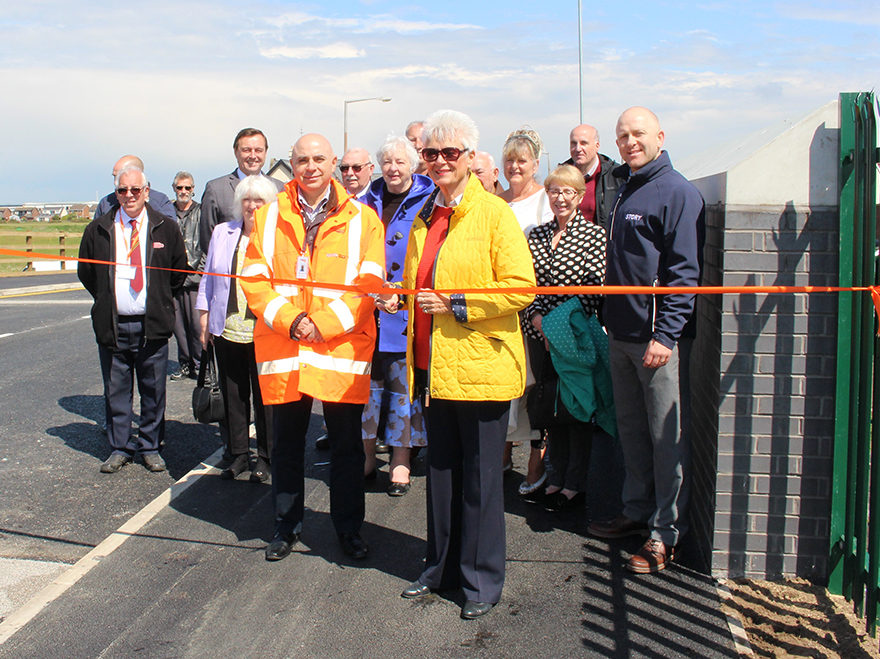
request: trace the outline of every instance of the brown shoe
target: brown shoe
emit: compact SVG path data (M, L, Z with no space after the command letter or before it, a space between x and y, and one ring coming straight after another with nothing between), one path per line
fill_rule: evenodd
M648 535L648 529L646 524L632 520L623 515L611 520L590 522L587 530L589 534L598 537L608 539L616 539L634 535L638 535L644 537Z
M666 568L668 563L673 562L675 549L674 547L665 545L662 541L653 538L649 538L635 555L631 557L627 564L627 568L632 572L642 574L658 572Z

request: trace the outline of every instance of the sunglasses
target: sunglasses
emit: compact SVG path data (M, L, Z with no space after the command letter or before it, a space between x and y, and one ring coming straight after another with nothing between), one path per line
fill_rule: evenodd
M441 149L431 148L423 148L421 152L422 158L427 162L435 162L438 158L441 154L446 162L456 162L462 154L467 153L470 149L461 149L454 147L446 147Z
M362 169L371 163L363 163L365 164L351 165L340 165L339 170L344 173L351 169L356 173L360 173Z
M179 191L181 190L190 191L193 189L193 186L175 185L175 189Z
M120 196L125 196L130 191L134 197L138 197L145 188L143 187L121 187L116 189L116 194Z

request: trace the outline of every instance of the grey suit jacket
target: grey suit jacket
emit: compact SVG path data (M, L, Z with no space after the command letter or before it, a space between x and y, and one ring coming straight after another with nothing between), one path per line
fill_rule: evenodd
M207 254L213 230L216 225L233 219L233 204L234 192L239 182L237 170L227 175L213 179L207 182L201 201L201 207L200 230L199 234L202 251ZM275 185L279 192L283 189L284 184L276 179L267 177Z

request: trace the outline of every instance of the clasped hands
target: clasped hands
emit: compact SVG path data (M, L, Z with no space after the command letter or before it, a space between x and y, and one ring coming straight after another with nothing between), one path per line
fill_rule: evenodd
M318 343L323 342L323 338L320 332L312 321L308 317L304 317L297 324L294 330L294 337L301 342L310 343Z

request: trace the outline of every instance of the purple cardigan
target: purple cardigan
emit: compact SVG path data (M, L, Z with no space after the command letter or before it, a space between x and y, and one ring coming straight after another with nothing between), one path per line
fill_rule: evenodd
M232 280L228 277L219 277L211 276L207 273L232 274L232 258L242 230L242 220L222 222L214 227L205 264L205 273L200 282L196 304L196 309L209 312L208 321L208 333L219 337L224 331L226 319L230 285Z

